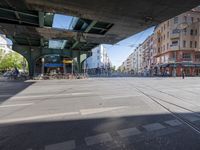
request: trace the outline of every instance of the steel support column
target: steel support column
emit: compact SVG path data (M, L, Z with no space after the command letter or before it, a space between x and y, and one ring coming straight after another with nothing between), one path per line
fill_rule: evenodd
M81 52L79 50L77 58L77 66L78 64L77 68L78 66L78 72L81 73Z

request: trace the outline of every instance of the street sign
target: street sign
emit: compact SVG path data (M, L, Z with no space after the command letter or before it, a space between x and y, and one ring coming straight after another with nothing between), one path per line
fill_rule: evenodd
M63 63L66 64L72 64L74 62L71 60L63 60Z

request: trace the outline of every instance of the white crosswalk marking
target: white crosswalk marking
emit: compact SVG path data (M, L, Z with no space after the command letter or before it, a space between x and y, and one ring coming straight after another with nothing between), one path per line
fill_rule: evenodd
M107 107L99 108L85 109L81 109L80 111L81 115L87 115L99 113L111 111L122 109L127 108L127 106L121 106L119 107Z
M16 104L4 105L0 105L0 108L15 107L24 106L33 105L35 103L25 103L23 104Z
M0 120L0 124L11 123L20 122L27 121L31 121L41 119L45 119L57 117L68 116L73 115L77 115L80 113L78 112L68 112L64 113L50 114L46 115L32 116L29 117L17 118Z
M143 127L148 131L153 131L158 130L166 128L165 127L159 123L151 123L153 124L144 125Z
M110 134L108 133L105 133L97 135L88 137L85 138L86 143L88 146L96 144L98 144L106 142L112 141L112 138Z
M165 123L171 126L178 126L182 124L181 122L176 119L175 120L171 120L165 121Z
M200 119L200 117L195 116L191 115L187 115L189 116L185 116L186 119L192 122L199 121Z
M127 128L129 129L118 130L117 132L120 136L121 137L127 137L135 135L141 134L141 131L136 128Z
M69 140L71 141L68 141L60 143L53 144L45 146L45 150L71 150L75 149L75 141L73 140Z

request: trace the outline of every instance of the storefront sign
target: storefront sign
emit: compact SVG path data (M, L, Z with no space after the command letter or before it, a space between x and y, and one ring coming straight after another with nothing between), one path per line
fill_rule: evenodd
M66 64L72 64L74 62L71 60L63 60L63 63Z
M48 67L63 67L63 64L46 64L43 66Z

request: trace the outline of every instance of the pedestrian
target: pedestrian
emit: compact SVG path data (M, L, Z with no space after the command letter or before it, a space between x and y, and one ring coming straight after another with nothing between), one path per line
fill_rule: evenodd
M18 71L17 67L15 67L13 73L14 79L16 80L19 75L19 69Z
M181 69L182 79L186 78L185 77L185 73L184 69Z

